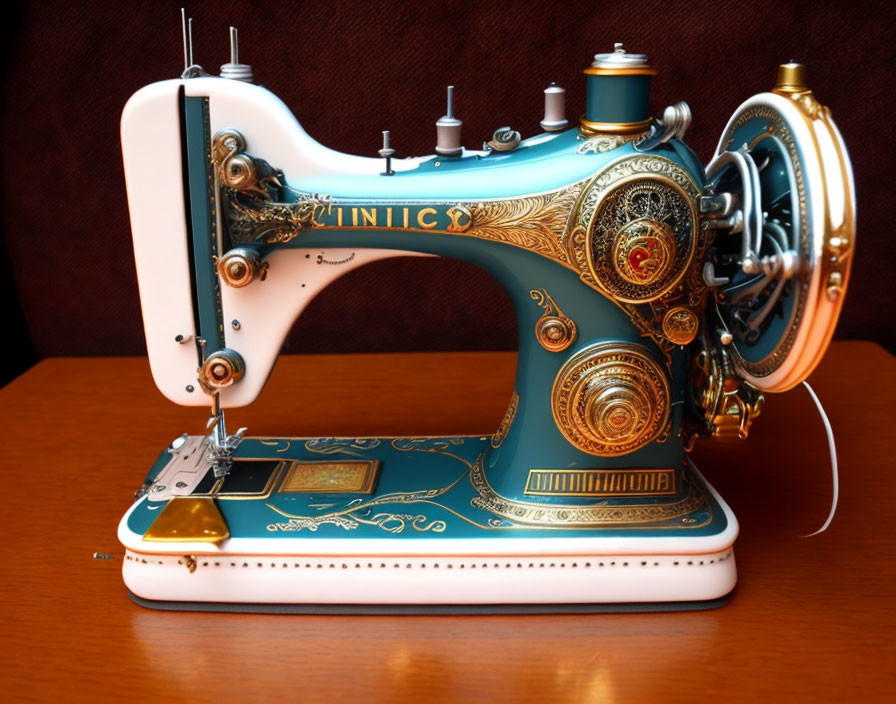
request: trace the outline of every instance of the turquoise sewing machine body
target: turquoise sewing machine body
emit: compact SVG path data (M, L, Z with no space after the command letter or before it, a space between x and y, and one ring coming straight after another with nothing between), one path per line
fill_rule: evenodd
M181 435L160 455L120 527L128 588L147 603L385 604L714 603L734 586L735 517L685 457L697 435L744 437L762 405L762 392L790 389L814 368L837 320L853 239L850 171L836 128L805 87L799 65L782 66L775 92L755 97L736 112L707 171L681 139L691 119L686 104L671 106L658 121L647 112L651 69L644 58L618 49L588 67L589 99L580 125L566 130L562 90L552 84L546 93L545 132L527 139L503 127L479 151L464 150L450 96L434 156L393 162L387 134L379 162L335 154L310 140L274 95L245 81L247 67L234 60L214 79L189 66L183 79L152 85L132 98L122 119L122 136L150 361L158 387L174 402L213 407L208 436ZM284 335L306 301L343 270L362 264L372 258L412 253L467 259L489 272L509 294L519 323L519 365L503 424L482 436L417 438L255 438L226 432L223 408L250 402L263 385ZM834 162L804 136L823 129L836 147ZM154 253L161 245L176 259L181 288L160 279L171 262ZM140 218L153 209L171 214L163 233ZM295 297L296 305L274 311L273 292ZM151 176L166 168L177 184L157 184ZM157 149L164 138L178 141L174 150ZM828 201L844 204L832 219Z

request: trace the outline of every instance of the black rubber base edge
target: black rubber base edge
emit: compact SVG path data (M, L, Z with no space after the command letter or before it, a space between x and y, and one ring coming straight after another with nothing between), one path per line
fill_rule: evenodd
M256 603L188 602L148 600L140 597L128 590L129 597L138 605L152 609L172 611L198 611L231 613L333 615L496 615L521 614L613 613L644 613L673 612L716 609L727 603L732 593L719 598L703 601L555 604L548 603L542 604L278 604Z

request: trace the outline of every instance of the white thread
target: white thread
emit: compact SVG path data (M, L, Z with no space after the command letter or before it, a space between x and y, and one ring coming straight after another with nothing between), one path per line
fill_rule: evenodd
M815 403L824 425L827 437L831 464L833 490L831 508L827 519L819 529L812 533L801 537L807 538L817 535L825 531L831 523L836 512L839 495L839 486L838 467L836 450L833 431L827 416L820 401L812 388L807 382L803 381L802 383Z

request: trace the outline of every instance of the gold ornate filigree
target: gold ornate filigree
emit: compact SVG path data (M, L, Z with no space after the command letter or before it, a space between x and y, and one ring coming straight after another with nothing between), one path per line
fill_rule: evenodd
M643 346L631 343L603 342L586 347L568 360L559 371L553 385L551 399L553 417L558 428L570 443L585 452L598 456L609 457L627 454L655 440L664 432L669 420L670 398L669 384L665 374Z
M492 436L490 440L491 446L496 449L502 445L515 416L519 403L519 395L514 391L509 405L498 429Z
M498 515L516 524L541 526L578 527L653 523L663 521L684 520L694 512L704 508L710 508L710 516L703 525L711 520L711 506L699 486L694 483L688 485L688 492L681 500L666 504L615 505L607 501L585 506L575 505L542 504L512 500L497 493L491 486L486 478L481 455L470 469L470 480L479 495L472 500L473 505ZM688 527L698 527L696 523L688 523Z
M531 298L544 309L544 313L535 323L535 335L542 347L551 352L559 352L568 348L575 340L577 336L577 327L574 321L562 312L546 289L534 289L530 291Z
M524 495L578 497L619 497L662 496L673 495L678 492L676 474L676 470L671 468L655 469L565 469L529 469Z
M723 349L708 349L704 347L694 360L693 380L698 390L695 396L698 405L703 409L705 427L701 430L716 439L747 439L752 422L761 414L764 403L764 395L749 384L735 377L730 371L730 362L727 358L727 351Z
M248 226L252 234L251 239L273 244L289 242L308 228L324 226L320 218L332 208L331 196L314 194L301 197L295 204L267 203L261 208L244 204L235 198L228 200L228 209L232 216L240 218L243 227Z
M511 199L466 203L472 215L472 224L463 234L467 236L508 244L528 250L564 264L569 264L562 242L571 210L582 187L581 183L547 193Z

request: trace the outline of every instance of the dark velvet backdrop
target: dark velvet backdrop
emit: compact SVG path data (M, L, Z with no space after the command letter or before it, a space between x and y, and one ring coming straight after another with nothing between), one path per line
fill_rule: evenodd
M435 120L444 112L444 85L457 85L456 110L464 122L465 143L475 147L499 125L511 124L528 136L536 131L542 108L541 90L553 79L567 88L570 119L583 112L584 70L593 55L622 40L629 50L647 53L657 71L652 102L655 114L672 101L687 99L695 117L686 139L706 162L730 113L748 96L772 87L778 62L795 59L807 62L815 95L831 108L850 149L856 175L859 209L859 233L854 275L837 336L874 339L894 348L890 302L894 286L892 236L893 144L890 102L893 85L892 11L882 2L695 1L681 4L656 0L605 2L306 2L219 0L186 4L194 23L195 60L211 72L228 59L228 24L240 28L241 58L254 66L257 79L281 97L313 137L338 150L374 156L382 129L390 129L400 156L432 152ZM128 96L147 83L176 76L182 67L178 2L59 3L43 1L7 11L2 122L3 201L2 223L7 251L7 331L12 331L13 370L39 357L59 355L130 355L144 352L118 138L118 118ZM398 259L374 264L347 275L319 296L292 330L287 351L332 351L514 348L515 318L503 291L483 271L459 261Z

